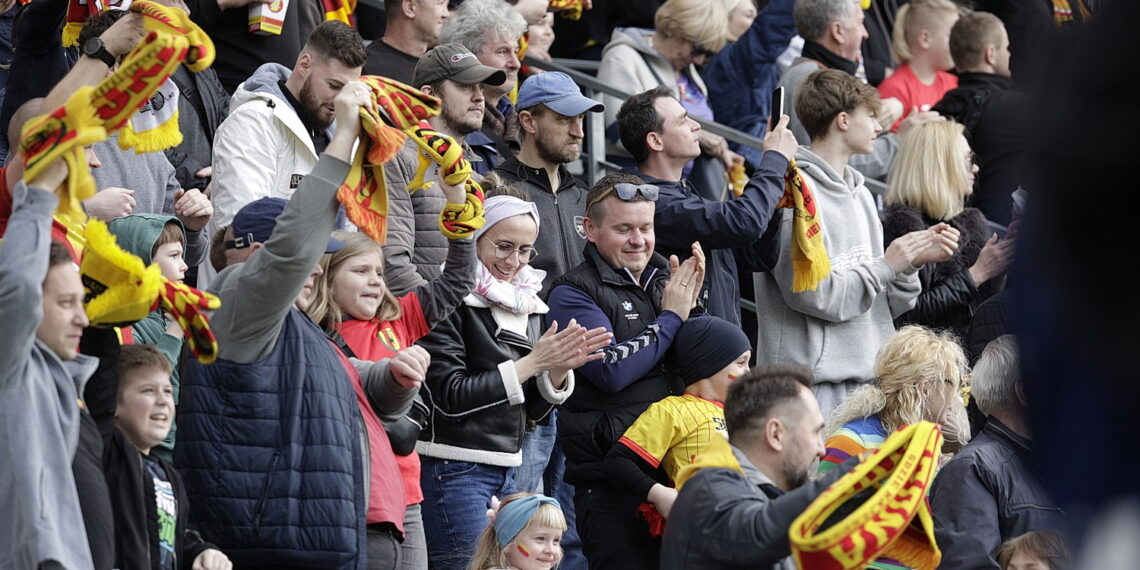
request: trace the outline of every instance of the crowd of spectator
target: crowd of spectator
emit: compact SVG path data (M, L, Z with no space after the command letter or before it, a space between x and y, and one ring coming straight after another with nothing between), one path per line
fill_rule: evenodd
M1026 206L1040 178L1031 174L1033 83L1047 74L1040 54L1025 53L1090 28L1107 3L1082 0L1024 0L1014 7L956 0L385 0L379 36L361 37L352 0L136 0L107 7L77 0L0 1L0 160L0 456L1 568L208 570L239 568L471 569L810 568L793 526L805 512L856 499L833 492L874 467L902 477L898 463L883 459L917 426L933 429L927 498L906 515L930 537L903 557L881 543L853 568L1072 568L1077 534L1036 463L1027 358L1007 307L1032 285L1012 272ZM133 65L175 12L211 40L212 67L179 63L137 112L176 132L155 149L135 142L144 119L76 145L90 122L111 112L93 95ZM598 58L597 80L628 95L588 97L572 77L546 63L559 56ZM380 194L363 201L383 219L379 235L358 212L362 169ZM707 131L694 118L728 125L762 141L746 145ZM278 33L249 31L256 12L280 14ZM587 148L587 124L603 124L603 148ZM578 176L589 159L606 164L598 181ZM379 132L401 131L378 161ZM108 264L134 271L115 283ZM419 115L407 129L393 109ZM775 88L783 92L782 113L772 113Z

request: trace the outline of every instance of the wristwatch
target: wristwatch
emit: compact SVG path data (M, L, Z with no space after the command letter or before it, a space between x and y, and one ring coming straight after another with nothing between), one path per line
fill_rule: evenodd
M109 68L114 66L118 59L107 50L103 41L99 37L89 39L85 42L82 48L82 54L103 61Z

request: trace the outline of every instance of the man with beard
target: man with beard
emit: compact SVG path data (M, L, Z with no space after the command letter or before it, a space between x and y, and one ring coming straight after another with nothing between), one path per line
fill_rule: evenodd
M363 74L387 77L406 84L412 84L414 69L419 59L427 50L438 42L441 29L449 16L448 0L385 0L386 26L383 37L371 43L366 50L367 56Z
M518 129L514 122L516 111L508 95L518 86L518 76L521 65L518 55L520 38L528 31L528 25L523 16L504 0L465 0L445 24L441 33L441 42L459 43L476 55L481 63L504 72L505 80L500 84L485 86L485 111L481 128L470 136L467 142L484 161L472 165L479 174L484 175L516 152L519 147Z
M300 54L292 71L277 63L266 63L238 87L231 101L231 112L215 134L212 201L215 210L207 236L230 224L236 212L246 204L265 197L290 198L299 185L302 178L312 170L331 139L334 114L333 100L344 85L358 78L366 58L363 42L355 30L339 21L323 22L314 30Z
M701 469L685 483L672 507L665 530L661 558L661 569L750 568L795 569L790 554L788 530L795 518L804 511L819 494L858 463L858 455L820 479L808 482L817 460L825 454L821 436L825 421L810 387L814 378L809 370L799 365L780 364L758 367L731 385L724 407L729 441L718 440L706 458L716 452L734 458L741 469L718 467L733 461L707 461L712 467Z
M409 139L394 160L386 165L385 170L389 183L389 216L388 239L384 249L386 284L394 294L401 295L438 277L448 249L448 240L439 230L438 221L439 213L446 202L446 196L439 187L440 169L437 164L431 164L424 176L424 185L410 194L404 189L415 173L419 147ZM484 114L484 85L502 85L506 78L505 72L481 64L474 54L462 45L451 43L438 46L426 52L415 67L412 85L441 100L441 113L428 121L435 130L451 137L464 148L465 158L475 165L479 159L466 144L465 137L481 128Z
M546 271L542 291L548 291L553 280L583 261L582 250L586 242L582 225L587 187L563 166L579 159L584 136L583 125L585 112L604 112L604 104L582 95L578 87L568 75L560 72L546 72L531 77L520 87L517 103L521 142L521 148L517 157L511 157L494 169L507 183L527 192L538 206L543 220L548 221L540 229L535 246L542 253L530 266Z

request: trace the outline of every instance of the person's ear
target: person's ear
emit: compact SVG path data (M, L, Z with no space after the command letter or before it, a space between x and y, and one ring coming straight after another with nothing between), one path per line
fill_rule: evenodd
M586 234L587 240L592 243L597 243L597 235L599 228L590 217L585 217L583 220L583 228Z
M656 152L660 152L664 150L664 142L661 133L651 131L646 136L646 140L647 148Z
M785 426L781 420L777 418L771 418L764 424L764 435L765 441L770 448L778 452L784 449L786 442Z
M835 119L835 125L838 130L842 132L846 132L849 127L849 121L850 117L848 113L844 111L838 114Z
M435 96L432 86L428 85L424 85L420 87L421 94L422 93L428 95Z
M1019 405L1023 409L1028 409L1026 394L1025 396L1024 386L1022 382L1019 381L1015 383L1015 396Z
M536 120L529 110L524 110L517 113L520 127L529 134L533 135L536 134Z
M983 59L986 64L992 66L996 63L996 58L997 46L993 44L988 44L983 51Z
M250 253L251 255L262 247L263 243L261 242L253 242L249 247Z
M920 46L925 49L929 49L931 45L930 36L931 38L931 34L930 30L925 29L921 29L916 39L916 43Z
M409 19L414 19L418 2L415 0L403 0L401 3L401 9L405 17Z
M831 22L828 28L828 32L834 42L841 45L844 43L843 25L840 21L836 20Z

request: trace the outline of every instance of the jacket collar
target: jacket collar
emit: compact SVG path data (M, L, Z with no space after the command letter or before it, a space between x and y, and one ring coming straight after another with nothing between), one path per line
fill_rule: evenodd
M496 168L512 174L520 180L536 186L548 193L554 193L550 185L549 178L545 169L532 167L523 163L515 156L510 157ZM571 186L575 183L573 176L563 164L558 164L558 171L560 182L559 191Z
M35 346L45 357L50 362L55 362L69 376L69 380L73 383L81 400L83 394L84 386L97 369L99 362L98 358L82 354L77 355L75 359L65 361L59 358L52 349L38 339L35 339Z
M770 493L774 490L778 496L784 492L765 474L757 467L753 464L744 452L735 446L731 446L733 454L740 465L746 479L752 484L763 489L766 494Z
M635 280L631 272L625 268L614 268L603 258L594 243L588 242L585 247L584 253L586 258L595 268L599 274L603 283L613 286L624 286L637 285L644 290L659 272L667 274L668 263L666 259L658 253L654 252L648 265L642 273L640 283Z
M687 179L683 178L678 181L672 181L658 178L644 173L634 167L628 167L622 170L624 172L637 176L647 183L664 188L676 189L686 194L692 194L692 186Z
M847 59L833 52L817 42L810 40L805 40L802 52L802 58L814 60L828 68L841 70L850 75L854 76L858 68L858 62Z
M999 420L991 416L988 418L983 430L996 439L1000 440L1026 454L1032 454L1033 449L1031 440L1018 434Z
M981 88L1003 90L1013 90L1015 87L1012 78L994 74L978 72L959 73L959 89L968 89Z

